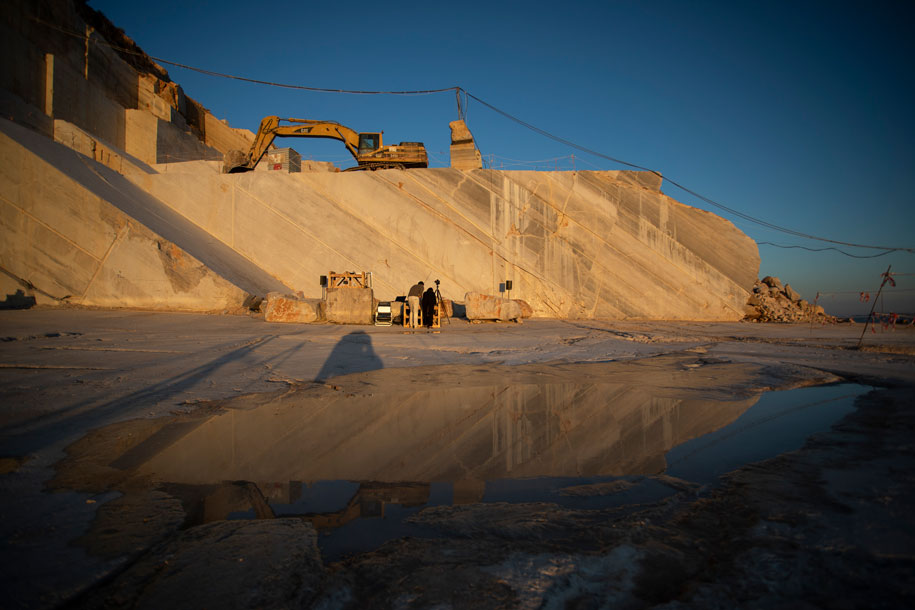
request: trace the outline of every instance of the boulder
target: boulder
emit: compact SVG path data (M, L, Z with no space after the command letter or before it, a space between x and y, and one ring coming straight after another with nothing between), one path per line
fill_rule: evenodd
M322 319L322 308L323 302L319 299L301 299L294 295L287 295L271 291L267 296L266 303L264 307L265 319L268 322L301 323L311 323Z
M325 314L327 321L340 324L363 324L370 325L374 323L374 301L372 289L356 286L342 286L333 288L328 288L325 306Z
M770 287L780 290L782 289L782 284L779 278L771 276L766 276L761 280L763 284L765 284Z
M781 282L776 278L768 276L762 280L758 280L752 289L746 302L744 320L758 322L804 322L835 323L838 319L825 313L823 307L812 304L800 298L800 295L787 284L781 289L775 286L781 286Z
M763 315L761 311L756 307L752 305L748 304L745 307L745 315L744 319L749 321L750 320L757 320Z
M468 320L493 320L508 321L520 319L522 315L521 306L514 300L472 292L468 292L465 296L465 314Z

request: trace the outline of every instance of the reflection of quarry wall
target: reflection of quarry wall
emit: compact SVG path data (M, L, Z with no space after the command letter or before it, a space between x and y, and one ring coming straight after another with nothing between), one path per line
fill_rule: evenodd
M274 482L329 480L421 482L472 480L483 482L508 478L614 476L664 472L666 452L680 444L731 423L758 400L758 396L711 400L675 382L676 373L666 379L673 391L662 384L518 384L490 387L450 387L445 389L363 395L347 401L337 400L330 409L326 398L310 398L289 393L261 409L231 409L204 422L153 455L138 469L141 474L155 473L159 480L187 484L209 484L223 479ZM270 459L263 459L265 446L271 446Z
M540 316L723 320L740 320L759 265L757 246L730 223L710 213L685 206L661 194L659 177L631 172L517 172L441 169L355 173L304 173L258 172L222 176L216 167L222 152L249 146L251 132L231 128L194 101L120 31L80 0L6 0L0 19L0 114L80 152L79 158L106 165L155 197L149 201L181 216L184 223L208 238L186 242L187 227L164 234L160 226L149 232L188 252L201 252L201 241L219 243L209 258L198 256L212 270L252 294L284 284L313 298L321 295L317 278L331 270L373 271L377 298L401 296L415 281L441 279L443 296L460 301L468 290L497 295L507 279L514 283L510 296L526 300ZM158 291L162 278L125 263L107 288L105 301L92 301L80 279L87 268L101 269L95 242L112 245L117 226L127 223L138 232L144 223L122 203L106 200L103 190L87 191L70 169L43 185L34 172L55 176L53 162L32 159L24 141L3 140L3 154L14 158L2 175L0 238L4 243L2 265L7 274L52 295L83 294L83 302L119 306L172 307ZM183 307L209 310L224 307L224 291L216 289L187 300ZM80 254L61 255L47 242L61 239L97 259L84 265ZM114 203L123 217L111 224L108 203ZM130 299L116 287L123 279L133 286ZM40 208L56 218L51 223L32 213ZM223 266L226 251L235 259L228 275Z
M441 279L443 296L460 300L468 290L497 295L504 280L513 280L512 297L526 300L539 316L721 320L739 319L758 270L758 253L753 241L719 216L680 204L657 191L660 180L651 175L627 172L521 172L439 169L346 173L258 174L222 175L206 164L190 164L185 171L172 167L169 173L135 175L137 184L287 284L311 297L320 296L319 276L332 269L373 271L376 297L383 299L404 294L415 281Z

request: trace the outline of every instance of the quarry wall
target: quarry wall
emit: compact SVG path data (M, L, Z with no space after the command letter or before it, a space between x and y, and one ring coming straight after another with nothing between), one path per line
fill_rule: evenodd
M203 311L230 309L242 306L249 294L208 268L196 258L149 228L153 221L141 222L118 208L114 202L124 205L128 195L115 187L120 176L88 158L10 122L0 118L0 267L0 287L6 296L21 290L40 304L68 303L91 306ZM150 200L135 202L151 211ZM193 243L188 232L179 241Z
M1 124L0 151L7 162L0 176L3 281L40 295L69 295L84 304L213 310L276 290L320 297L319 276L331 271L372 271L377 298L393 299L418 280L441 279L443 296L460 301L468 291L525 299L539 317L740 320L760 264L756 244L723 218L676 202L660 192L661 177L645 172L536 172L446 168L343 173L328 172L220 174L218 160L227 150L248 148L253 134L228 126L191 98L128 37L80 0L8 0L0 17L0 47L11 60L0 64L0 112L14 122ZM163 249L193 259L172 289L162 289L177 268L159 255ZM105 265L119 257L131 259L110 273ZM207 282L190 282L201 267Z
M133 174L131 180L280 280L312 298L322 295L318 278L330 270L373 271L376 297L383 299L403 295L415 281L441 279L443 296L461 301L467 291L506 295L505 281L512 281L511 297L526 300L537 316L584 318L740 319L759 264L755 243L720 217L676 202L658 191L660 180L655 175L629 172L542 172L438 169L386 170L373 172L284 174L276 172L224 175L208 164L189 164L183 169L171 165L167 174Z

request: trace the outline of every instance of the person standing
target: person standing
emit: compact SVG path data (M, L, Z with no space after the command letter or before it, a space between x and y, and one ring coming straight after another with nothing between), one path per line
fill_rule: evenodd
M410 328L417 328L417 319L420 306L420 299L423 293L424 287L424 281L419 281L418 283L411 287L408 293L407 301L410 311Z
M436 296L434 291L431 287L426 290L421 299L421 306L424 326L428 327L432 327L434 321L436 301Z

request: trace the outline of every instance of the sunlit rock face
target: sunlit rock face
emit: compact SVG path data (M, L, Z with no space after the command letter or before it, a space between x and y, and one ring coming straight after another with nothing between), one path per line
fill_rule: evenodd
M219 175L213 172L196 174L189 172L137 176L138 184L287 284L311 296L321 296L317 278L334 267L373 271L375 297L384 300L403 295L416 280L441 279L442 296L460 301L467 291L525 300L536 316L574 318L740 320L760 261L755 243L723 218L676 202L659 191L659 178L628 172L515 172L487 170L422 169L333 174L329 173Z
M9 197L21 218L0 225L2 241L14 244L12 258L41 260L38 272L19 264L38 291L55 295L74 271L85 274L90 267L75 260L98 242L114 243L110 229L100 228L98 203L111 205L182 249L240 290L261 298L270 290L301 292L310 299L322 296L317 278L335 268L373 273L375 299L393 300L417 281L440 279L443 298L459 301L468 292L525 300L534 316L564 318L740 320L760 266L756 244L722 217L678 203L661 192L661 176L648 172L596 171L550 172L444 168L341 173L322 171L261 171L230 175L219 174L223 153L249 146L253 134L218 121L142 54L120 55L114 49L133 44L102 16L78 3L63 3L68 10L49 10L40 3L11 3L8 13L19 18L0 21L0 29L16 50L0 81L0 106L4 116L57 141L55 145L82 162L51 166L56 181L29 192L28 201ZM119 303L117 282L128 283L149 307L162 298L152 284L162 278L133 270L149 266L126 259L105 286L106 306L136 306L137 298ZM68 222L55 228L75 257L47 258L25 219L30 207L45 210L57 207ZM2 143L1 155L23 159L0 176L1 192L16 194L41 164L32 158L49 159L20 140ZM38 13L68 31L95 29L95 36L112 38L112 46L93 44L87 56L81 40L31 25ZM183 307L205 310L225 307L225 291L206 287ZM160 226L160 220L134 216L135 211L166 208L189 225ZM90 184L102 169L124 177L115 190ZM204 245L223 249L210 257Z

